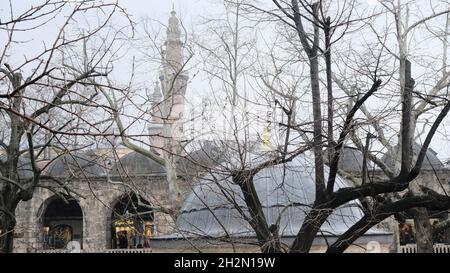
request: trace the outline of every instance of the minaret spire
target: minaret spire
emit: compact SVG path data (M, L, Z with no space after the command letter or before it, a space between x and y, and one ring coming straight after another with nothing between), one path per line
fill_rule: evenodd
M167 39L165 43L166 48L165 53L165 61L166 69L168 69L170 73L179 73L183 63L183 44L181 41L181 30L179 24L179 20L176 15L176 12L172 9L167 30Z
M151 122L148 126L148 131L150 138L150 142L153 147L157 152L157 153L162 154L163 140L161 137L163 124L161 109L161 103L163 98L160 87L158 81L155 81L154 91L151 95L150 100L152 108L151 111Z
M153 137L153 146L159 148L162 152L169 151L173 154L179 154L184 140L184 122L185 100L184 98L189 77L186 71L183 71L184 62L183 53L183 44L181 40L181 31L179 22L173 5L168 22L167 31L167 38L161 51L161 56L162 68L159 75L160 85L156 84L152 98L152 102L154 105L152 132L155 137ZM166 143L169 139L171 147L167 147L168 143Z

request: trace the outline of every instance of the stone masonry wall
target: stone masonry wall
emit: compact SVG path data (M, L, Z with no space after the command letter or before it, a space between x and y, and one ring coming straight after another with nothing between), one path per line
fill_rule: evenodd
M96 251L110 248L111 242L111 221L112 209L116 203L125 193L131 189L135 190L140 196L155 206L163 205L168 206L167 202L168 198L168 188L165 180L165 176L148 176L144 177L136 177L123 182L118 178L101 178L85 180L85 179L70 182L70 187L81 196L76 198L83 212L83 237L82 242L84 251ZM14 249L15 252L34 252L43 248L42 235L42 216L51 200L55 198L55 194L51 191L45 188L38 188L34 196L30 201L21 203L16 211L17 219L17 224L15 232ZM171 232L174 225L172 218L163 213L154 213L156 235L165 234ZM53 185L51 181L41 183L45 186ZM188 193L188 188L183 190Z

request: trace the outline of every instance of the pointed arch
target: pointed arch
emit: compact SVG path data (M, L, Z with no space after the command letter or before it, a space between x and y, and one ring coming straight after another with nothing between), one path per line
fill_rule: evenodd
M114 201L111 207L110 224L110 230L111 240L110 244L111 248L144 248L149 247L149 239L154 235L154 212L150 203L140 196L131 192L122 195Z

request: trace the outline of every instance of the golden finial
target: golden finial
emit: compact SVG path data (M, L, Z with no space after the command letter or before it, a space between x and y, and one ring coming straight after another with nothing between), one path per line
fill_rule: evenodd
M271 132L270 126L271 122L270 121L272 113L270 112L268 112L267 117L267 122L265 126L264 131L262 135L262 145L264 150L270 150L272 149Z
M270 130L267 125L266 128L265 127L264 132L262 138L263 141L262 141L264 145L270 146L271 142L271 134Z

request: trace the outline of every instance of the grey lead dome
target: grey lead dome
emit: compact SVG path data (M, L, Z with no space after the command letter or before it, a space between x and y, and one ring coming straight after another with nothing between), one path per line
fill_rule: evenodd
M343 149L341 153L341 157L339 161L339 169L340 169L347 172L362 172L363 166L363 153L360 151L356 149L352 148L347 148L347 147ZM368 159L367 162L367 166L369 170L372 170L376 167L374 163Z
M156 174L161 174L165 173L165 167L152 159L148 157L137 152L131 152L122 157L119 163L118 161L111 171L111 175L119 175L117 174L134 176Z
M66 154L61 156L51 163L48 169L48 175L56 177L81 177L85 176L90 177L99 177L106 176L107 172L105 168L100 164L98 156L91 152L87 152L83 153L78 153Z
M299 231L304 219L315 199L314 164L313 160L304 155L300 155L290 162L284 165L279 165L264 169L255 176L254 183L269 225L279 222L280 236L295 236ZM180 215L177 219L177 226L184 235L207 237L220 237L227 236L246 237L255 235L252 229L229 200L235 200L239 207L248 213L240 188L231 182L231 177L225 175L215 174L213 180L211 175L206 176L199 185L195 186L182 206ZM329 217L327 222L321 228L322 235L338 235L343 233L363 216L357 202L351 202L339 208ZM343 178L337 175L335 189L348 186ZM372 229L366 234L386 233L376 229ZM325 167L325 176L329 175L329 168Z
M430 148L426 151L426 155L422 164L422 169L425 170L440 169L444 168L444 165L439 159L436 152ZM395 156L388 152L383 156L381 160L390 168L393 169L396 165L400 166L400 162L399 160L395 160ZM414 143L412 149L413 147L413 154L415 158L417 157L422 147L423 146L417 143ZM400 146L396 146L395 149L398 150ZM415 164L415 159L413 161Z
M26 157L19 157L18 159L17 170L19 178L19 179L24 180L30 179L33 178L34 174L31 163L30 159ZM0 161L5 162L7 160L5 155L0 155Z

